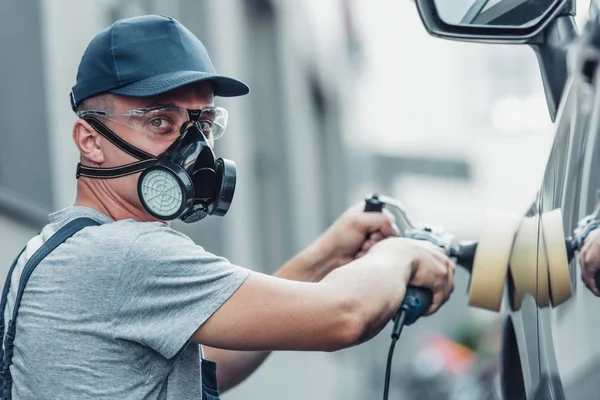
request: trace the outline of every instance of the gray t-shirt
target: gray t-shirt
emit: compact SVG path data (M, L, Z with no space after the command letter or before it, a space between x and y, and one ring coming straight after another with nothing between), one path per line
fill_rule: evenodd
M78 399L178 399L201 399L201 347L190 341L191 335L239 288L250 272L206 251L186 236L158 222L139 223L131 219L116 222L100 212L84 207L70 207L50 215L50 222L39 235L30 240L13 273L5 316L6 324L11 315L22 269L29 258L49 237L68 222L78 217L90 217L103 225L84 228L57 248L39 264L28 282L21 303L17 323L12 372L13 380L13 399Z

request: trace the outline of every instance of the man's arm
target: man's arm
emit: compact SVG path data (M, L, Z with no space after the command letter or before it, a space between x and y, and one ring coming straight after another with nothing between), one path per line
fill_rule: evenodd
M310 246L290 260L273 275L279 278L304 282L318 282L334 269L346 264L358 256L364 255L373 244L384 238L397 235L398 230L393 221L393 216L388 213L363 213L364 202L360 202L350 208L326 231ZM224 392L234 387L246 379L263 363L271 351L243 351L227 350L204 346L205 357L216 362L218 366L217 371L220 390ZM366 235L370 233L370 239L365 241Z
M220 392L222 393L236 386L250 376L266 359L270 355L271 351L245 351L225 350L207 346L203 346L206 358L216 362L218 367L217 372ZM317 252L315 252L313 248L309 248L292 259L274 274L275 277L296 281L309 282L318 282L330 271L337 267L336 260L324 257Z
M385 240L373 246L372 250L363 257L333 271L318 283L297 282L253 272L231 298L200 327L192 337L194 341L218 348L241 350L288 350L333 351L356 345L375 336L392 318L404 295L407 283L430 288L434 293L434 303L429 312L435 312L448 297L453 288L453 277L454 267L451 261L435 246L405 239L396 238ZM240 378L228 380L230 387Z

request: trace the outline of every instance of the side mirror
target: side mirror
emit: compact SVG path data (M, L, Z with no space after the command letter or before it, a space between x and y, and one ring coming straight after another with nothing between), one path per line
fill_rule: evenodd
M574 18L575 10L574 0L415 0L418 12L424 26L431 36L453 40L482 43L511 44L527 44L533 49L539 62L546 98L551 120L555 121L558 109L568 76L567 61L567 47L578 35Z
M488 43L507 43L518 44L529 43L542 40L539 36L548 25L552 21L559 15L572 11L572 0L422 0L416 0L417 8L422 21L430 35L449 39Z

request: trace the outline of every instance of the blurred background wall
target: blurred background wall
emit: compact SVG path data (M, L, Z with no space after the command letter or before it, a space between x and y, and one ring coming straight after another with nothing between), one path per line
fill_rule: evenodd
M247 82L253 90L246 98L216 99L231 112L228 132L217 144L217 155L237 161L238 183L232 207L225 218L213 218L196 225L173 224L208 250L225 256L234 262L269 274L313 240L349 206L374 190L399 198L417 221L435 223L465 239L476 239L482 227L480 218L489 207L523 214L535 196L553 135L534 54L526 47L482 46L444 41L427 36L412 2L405 0L85 0L4 0L0 1L0 257L2 278L21 247L47 222L47 213L71 205L75 194L75 166L79 159L70 134L75 117L67 101L80 58L90 38L119 18L152 13L174 16L202 39L214 57L218 70ZM224 399L359 399L380 397L389 337L387 329L372 342L333 354L285 352L273 355L250 380L225 395ZM421 339L434 332L450 333L475 319L495 324L498 316L466 308L467 277L459 270L455 294L443 311L406 330L395 354L395 377L414 356ZM585 18L587 5L579 7L579 18Z

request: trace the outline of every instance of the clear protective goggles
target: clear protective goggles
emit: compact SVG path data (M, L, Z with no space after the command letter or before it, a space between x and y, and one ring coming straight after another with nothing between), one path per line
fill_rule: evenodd
M180 135L182 127L189 122L197 122L206 139L211 142L218 139L223 136L228 123L228 111L222 107L212 106L197 110L193 110L171 105L147 108L129 109L113 109L81 110L76 113L80 118L87 116L100 116L118 123L122 123L134 130L141 132L149 132L161 136L167 137Z

